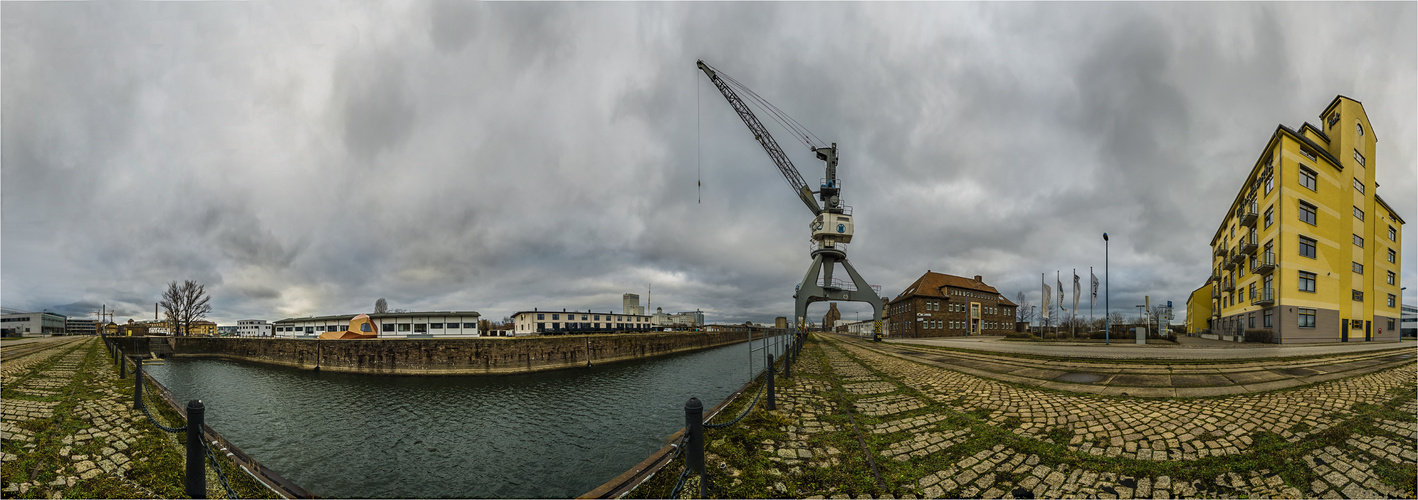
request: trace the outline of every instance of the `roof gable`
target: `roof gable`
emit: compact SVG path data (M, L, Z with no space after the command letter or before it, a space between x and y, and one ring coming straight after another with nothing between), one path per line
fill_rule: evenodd
M908 297L917 296L949 298L942 290L948 287L978 291L999 296L1000 303L1006 305L1015 305L1001 294L994 288L980 281L970 278L931 272L929 270L899 294L895 300L899 300Z

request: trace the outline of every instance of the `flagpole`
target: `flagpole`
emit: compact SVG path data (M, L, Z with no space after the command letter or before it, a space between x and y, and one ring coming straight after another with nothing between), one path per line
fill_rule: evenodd
M1094 287L1093 283L1094 279L1093 269L1090 265L1090 306L1089 327L1091 331L1093 316L1093 303L1096 299L1093 298L1094 291Z

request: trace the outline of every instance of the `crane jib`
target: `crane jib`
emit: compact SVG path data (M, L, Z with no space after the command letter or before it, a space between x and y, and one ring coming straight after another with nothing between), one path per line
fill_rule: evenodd
M776 141L745 103L711 67L701 61L697 65L711 80L729 102L731 106L750 130L780 171L795 193L815 215L822 212L822 208L812 196L805 180Z

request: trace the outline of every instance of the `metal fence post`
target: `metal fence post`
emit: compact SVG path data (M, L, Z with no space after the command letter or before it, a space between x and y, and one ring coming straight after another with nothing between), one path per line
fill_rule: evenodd
M767 395L766 409L771 410L776 410L775 398L774 375L774 356L769 352L766 371Z
M126 352L122 349L120 349L119 353L120 379L126 379L127 373L126 367L127 363Z
M791 366L793 359L793 355L791 346L785 350L784 361L784 379L791 379Z
M684 406L686 431L688 436L686 462L686 467L699 475L700 479L700 493L699 498L707 498L708 479L705 469L704 434L703 419L702 420L703 408L702 403L696 398L690 398Z
M190 400L186 408L187 418L186 430L187 434L186 447L185 492L190 498L206 498L206 480L204 464L205 456L202 438L202 430L204 426L204 418L205 408L200 400Z
M135 373L134 396L133 409L142 409L143 387L143 371L141 358L139 359L135 366Z

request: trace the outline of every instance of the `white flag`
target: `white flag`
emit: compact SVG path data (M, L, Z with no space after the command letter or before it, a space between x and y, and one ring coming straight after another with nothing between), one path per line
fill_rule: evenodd
M1074 311L1078 310L1079 297L1081 293L1080 280L1079 276L1076 274L1076 270L1074 270L1073 279L1073 299Z
M1098 295L1098 291L1099 281L1095 273L1094 275L1090 267L1091 283L1091 300L1090 307L1096 306Z
M1064 305L1065 305L1064 298L1064 287L1062 284L1061 280L1057 280L1058 289L1059 293L1058 302L1058 306L1061 312L1065 310Z
M1047 284L1042 284L1042 293L1043 301L1042 299L1043 307L1041 308L1042 318L1046 320L1050 318L1050 309L1049 305L1051 304L1051 291Z

